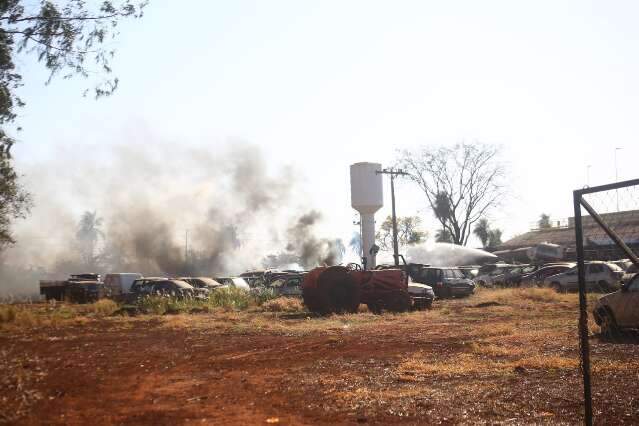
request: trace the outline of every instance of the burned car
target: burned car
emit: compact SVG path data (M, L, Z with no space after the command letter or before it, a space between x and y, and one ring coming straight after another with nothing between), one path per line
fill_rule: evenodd
M304 278L304 274L298 274L288 273L277 278L269 284L269 288L271 288L276 295L281 296L291 296L302 297L302 285Z
M209 277L180 277L179 280L187 283L197 289L206 289L210 291L221 288L227 288L229 285L222 284Z
M141 297L148 296L157 296L174 297L178 299L182 299L198 297L203 297L204 293L196 290L193 286L183 281L175 279L159 278L144 278L134 281L131 287L131 298L135 300ZM208 291L204 291L208 294Z
M230 287L233 287L248 291L251 289L248 283L243 278L239 277L214 277L213 279L222 285L226 285Z
M106 296L104 284L100 280L100 275L96 274L78 274L76 275L71 275L71 279L67 280L66 299L69 301L77 303L92 303Z
M634 278L622 286L620 290L600 297L596 303L593 310L593 315L596 323L600 326L602 334L613 337L616 333L625 329L639 329L639 275L635 275Z
M86 273L84 274L73 274L66 280L40 280L40 293L48 300L57 300L61 301L66 300L70 302L81 303L93 303L106 295L104 284L100 280L100 274Z

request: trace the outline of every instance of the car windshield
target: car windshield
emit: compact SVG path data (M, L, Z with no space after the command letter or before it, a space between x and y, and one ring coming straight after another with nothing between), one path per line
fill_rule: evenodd
M453 278L465 278L464 274L459 270L457 269L450 269L449 272L450 275L449 276Z

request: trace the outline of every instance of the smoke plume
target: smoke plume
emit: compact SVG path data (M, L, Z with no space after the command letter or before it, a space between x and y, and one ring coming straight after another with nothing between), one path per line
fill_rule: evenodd
M313 226L322 216L316 211L304 212L308 203L295 183L292 168L271 169L257 146L237 142L215 152L201 148L180 148L167 144L126 144L108 148L76 148L59 152L56 160L24 167L25 182L35 199L35 208L30 218L15 227L18 244L0 254L0 293L37 293L37 278L64 278L71 273L90 272L139 272L148 276L208 276L236 274L258 266L267 253L284 252L298 260L304 268L339 261L340 249L338 242L314 236ZM103 235L96 244L77 245L78 223L84 211L94 212L102 221L100 231ZM83 253L79 247L95 247L95 253ZM71 161L79 157L86 161Z

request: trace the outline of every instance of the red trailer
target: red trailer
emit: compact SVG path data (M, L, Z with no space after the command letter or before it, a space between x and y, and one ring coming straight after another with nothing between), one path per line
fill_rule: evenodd
M312 270L305 277L302 286L304 303L311 311L325 315L330 313L357 312L360 303L366 304L371 312L380 313L384 310L394 312L403 312L409 309L411 305L411 300L408 291L408 282L406 274L401 269L375 270L361 270L358 265L350 264L345 266L320 267Z

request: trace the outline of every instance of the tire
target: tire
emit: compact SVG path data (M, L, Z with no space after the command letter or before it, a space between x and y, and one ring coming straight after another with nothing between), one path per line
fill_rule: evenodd
M377 315L379 315L383 312L379 303L368 303L367 306L369 311L374 314Z
M389 295L389 299L386 303L386 307L388 311L400 313L408 311L410 308L411 302L410 297L408 293L402 292L396 292L395 294Z
M604 282L603 280L598 282L598 287L601 292L605 293L609 293L613 290L611 290L611 286L605 281Z
M616 339L619 335L619 329L616 323L614 316L610 311L606 309L602 309L600 312L601 323L600 325L601 335L605 337L611 339Z
M563 293L563 291L561 285L557 282L552 282L550 286L550 287L558 293Z

